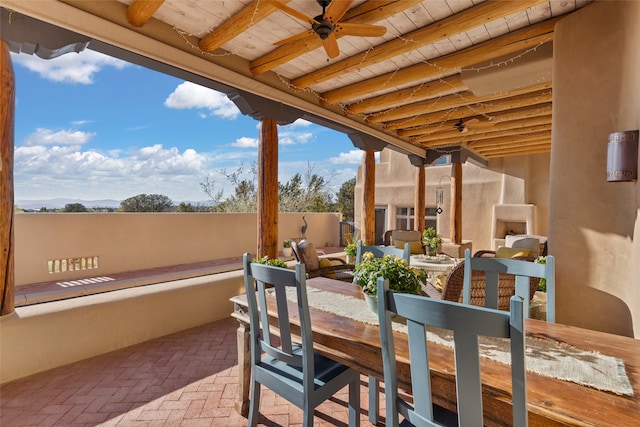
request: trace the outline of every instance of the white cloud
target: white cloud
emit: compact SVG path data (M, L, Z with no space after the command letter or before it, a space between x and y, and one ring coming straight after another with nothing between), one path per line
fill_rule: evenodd
M153 193L164 194L175 200L205 200L206 197L199 184L211 169L211 160L207 154L188 149L181 152L176 147L166 148L159 144L125 152L116 150L106 153L90 150L82 150L80 145L55 145L46 141L37 145L26 145L16 148L14 154L14 167L16 198L31 199L43 199L56 197L63 193L67 197L87 200L109 198L120 200L143 193ZM43 134L54 133L42 130Z
M177 109L205 109L209 110L209 115L230 119L235 119L240 113L237 107L223 94L214 90L188 82L183 82L168 96L164 103L166 107ZM206 116L200 113L201 117L206 117Z
M231 146L241 148L257 148L258 146L258 142L259 142L257 138L245 137L241 137L231 144Z
M67 130L55 131L48 129L38 128L35 132L26 138L24 144L26 146L51 145L69 145L74 146L83 145L96 135L92 132L85 132L74 130Z
M357 149L355 150L351 150L348 152L342 152L336 157L331 157L328 161L333 164L361 164L362 162L363 151Z
M87 84L93 84L95 75L105 67L113 67L118 69L122 69L131 65L121 60L90 50L86 50L79 53L68 53L56 58L45 60L33 55L12 55L12 59L14 63L22 66L38 74L43 78L51 81L89 85Z

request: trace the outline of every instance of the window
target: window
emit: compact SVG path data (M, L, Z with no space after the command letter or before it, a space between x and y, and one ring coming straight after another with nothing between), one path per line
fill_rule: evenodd
M396 212L396 229L407 230L414 230L414 207L397 207ZM437 229L437 207L425 207L425 227L432 227Z

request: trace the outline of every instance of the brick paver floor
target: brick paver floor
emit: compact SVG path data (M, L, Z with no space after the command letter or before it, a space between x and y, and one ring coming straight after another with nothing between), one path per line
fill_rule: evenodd
M229 318L68 365L5 384L0 387L0 427L44 426L246 426L247 420L236 413L234 406L237 384L236 320ZM259 426L301 426L301 411L267 389L263 387ZM346 388L337 395L317 408L314 421L316 426L346 426L348 397ZM367 378L363 375L361 391L361 426L369 426L367 408ZM383 418L379 425L385 425Z

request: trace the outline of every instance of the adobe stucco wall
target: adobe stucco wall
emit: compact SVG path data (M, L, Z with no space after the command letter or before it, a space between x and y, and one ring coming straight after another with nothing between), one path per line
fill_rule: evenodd
M550 221L550 250L556 257L557 321L587 328L638 337L640 333L640 188L639 182L611 183L606 182L607 141L611 132L640 129L640 2L630 1L595 2L557 23L554 38L553 113L553 134L551 164Z
M73 279L83 277L241 256L245 252L255 254L257 246L257 214L175 213L29 213L15 215L15 277L17 286L45 281ZM339 246L339 226L341 215L336 213L304 213L308 226L305 236L318 247ZM99 256L99 269L90 271L71 271L53 274L48 273L47 260ZM278 250L282 249L282 240L301 236L302 213L281 213L278 220L279 244Z

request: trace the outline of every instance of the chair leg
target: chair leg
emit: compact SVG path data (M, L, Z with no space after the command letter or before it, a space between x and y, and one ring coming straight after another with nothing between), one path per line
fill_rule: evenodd
M377 424L379 419L379 383L378 379L372 376L369 376L369 421L373 424Z
M313 427L314 421L314 408L307 404L303 410L304 411L303 416L303 427Z
M360 427L360 379L358 375L358 378L349 385L349 427Z
M248 427L253 427L257 426L259 415L259 408L261 389L261 384L255 381L251 381L250 404L248 420Z

